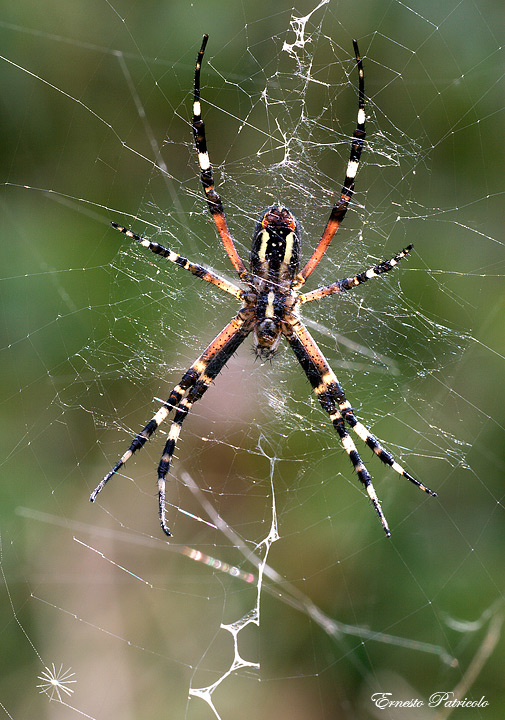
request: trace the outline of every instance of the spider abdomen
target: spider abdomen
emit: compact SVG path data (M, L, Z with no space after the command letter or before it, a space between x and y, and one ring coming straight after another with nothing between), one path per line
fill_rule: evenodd
M280 289L289 290L299 267L300 251L300 226L295 216L286 208L276 204L264 211L259 217L254 230L250 258L251 272L255 281L265 281ZM264 283L256 282L258 289L264 287Z

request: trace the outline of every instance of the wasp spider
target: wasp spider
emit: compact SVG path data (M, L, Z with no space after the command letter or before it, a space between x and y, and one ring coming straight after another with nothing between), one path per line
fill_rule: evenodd
M112 226L154 253L165 258L241 301L243 306L185 373L168 398L140 433L135 436L128 449L90 495L93 502L109 480L154 433L171 411L175 412L158 468L158 504L161 527L166 535L171 535L165 516L165 481L183 422L194 403L201 398L229 359L248 335L252 334L255 351L261 359L272 358L282 338L287 341L306 375L323 409L328 415L352 464L374 507L387 537L391 534L369 474L348 431L348 427L389 467L428 494L437 495L408 473L356 417L339 381L299 317L298 308L305 303L350 290L372 278L390 271L412 249L410 245L390 259L359 273L303 294L298 292L320 261L344 218L353 195L356 175L365 138L365 104L363 67L357 43L353 41L359 79L357 126L353 134L345 179L339 196L332 210L321 238L304 267L300 270L301 231L298 220L286 207L276 204L261 212L254 229L248 269L238 254L226 220L220 196L215 189L200 104L200 71L208 38L205 34L196 61L194 80L193 130L202 182L210 213L231 262L245 288L241 288L202 266L191 262L170 249L141 236L114 222Z

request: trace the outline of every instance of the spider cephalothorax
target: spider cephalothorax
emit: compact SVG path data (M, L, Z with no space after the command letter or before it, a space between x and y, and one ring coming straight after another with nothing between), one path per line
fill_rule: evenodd
M201 114L200 91L200 71L208 38L205 34L196 62L195 71L193 115L193 131L201 173L201 181L211 215L232 264L246 288L239 287L204 267L194 263L168 248L140 236L113 222L115 228L147 248L242 301L241 309L186 372L157 412L140 433L135 436L130 446L89 497L93 502L107 482L154 433L171 411L175 412L158 468L158 504L161 527L170 536L165 517L165 482L182 424L193 404L201 398L228 360L248 335L252 334L255 351L262 359L270 359L278 348L281 338L285 338L306 375L323 409L328 415L350 460L378 515L386 535L390 535L389 527L371 481L371 477L360 457L347 428L351 429L386 465L431 496L437 495L403 469L356 417L337 378L299 317L298 310L302 304L352 289L371 278L390 271L411 249L411 244L390 259L359 273L303 294L297 293L322 258L345 215L353 196L355 179L365 138L365 104L363 67L357 43L353 42L359 78L357 126L352 136L350 156L343 185L320 239L305 266L299 272L301 231L297 218L285 207L277 203L261 213L254 229L249 271L238 254L226 220L220 197L215 188L206 142L205 127Z

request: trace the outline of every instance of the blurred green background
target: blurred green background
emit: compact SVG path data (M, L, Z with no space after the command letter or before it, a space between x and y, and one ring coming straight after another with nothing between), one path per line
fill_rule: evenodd
M279 539L270 547L268 572L261 589L260 623L249 625L238 634L239 655L261 667L240 669L222 682L211 697L220 718L443 718L440 708L379 710L370 699L378 691L403 701L461 687L464 696L489 700L489 707L454 710L454 717L495 719L505 716L503 610L505 394L504 251L503 243L504 11L502 2L387 3L303 2L167 2L33 2L22 0L0 10L2 113L2 408L0 708L11 718L105 718L212 718L213 710L189 691L218 682L234 661L233 637L219 626L237 621L255 607L257 586L185 557L186 546L258 576L236 544L264 558L275 496ZM437 501L423 496L363 453L394 533L387 542L301 372L285 348L272 364L255 363L247 342L185 424L169 484L168 513L174 537L169 546L160 535L155 506L155 469L163 441L161 434L91 506L88 495L168 391L235 310L234 302L124 242L109 226L110 219L127 224L232 278L231 268L205 213L189 125L194 61L203 31L211 35L202 85L211 159L239 250L247 257L252 224L259 211L277 199L292 206L305 228L305 253L321 231L344 173L356 111L356 81L351 40L357 36L365 62L369 143L359 172L356 201L309 289L373 264L413 241L416 250L395 274L338 302L330 299L306 311L310 326L361 418L417 477L440 493ZM37 676L50 664L75 672L74 694L64 706L39 693ZM231 528L227 533L205 524L207 501ZM386 358L380 362L346 346L341 336ZM187 471L203 493L194 495L183 482ZM291 20L307 16L303 34Z

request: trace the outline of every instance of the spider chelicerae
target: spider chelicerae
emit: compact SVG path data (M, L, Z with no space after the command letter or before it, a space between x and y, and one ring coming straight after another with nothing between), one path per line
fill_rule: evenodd
M365 103L363 66L357 43L353 41L359 79L357 126L352 137L350 155L343 185L320 240L308 261L300 272L301 229L298 221L289 209L278 203L262 211L254 228L249 270L238 254L227 224L220 196L215 189L200 104L200 71L208 38L205 34L197 57L194 76L193 131L201 174L201 180L210 213L232 264L246 288L241 288L202 266L192 262L168 248L140 236L113 221L112 226L145 247L242 301L241 309L184 374L165 402L140 433L135 436L130 446L89 497L92 502L110 479L153 434L173 409L175 413L158 468L158 502L160 523L165 534L171 536L165 517L165 481L183 422L194 403L200 399L235 351L251 332L256 353L261 359L270 359L277 350L282 336L286 339L307 377L323 409L328 415L352 464L374 507L387 537L391 534L369 474L347 429L347 425L387 466L430 495L437 495L408 473L356 417L339 382L316 343L297 314L301 305L330 295L348 291L372 278L389 271L413 249L411 244L390 259L359 273L303 294L298 292L320 261L344 218L353 195L356 175L365 138Z

